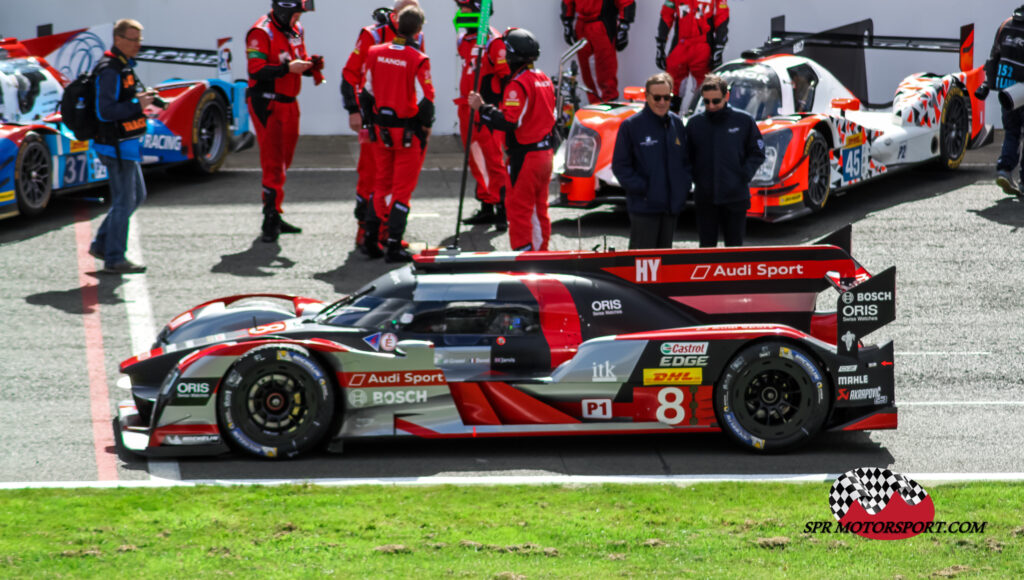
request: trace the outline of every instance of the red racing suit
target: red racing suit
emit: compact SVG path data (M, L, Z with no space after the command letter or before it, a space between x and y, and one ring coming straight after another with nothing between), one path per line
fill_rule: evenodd
M567 24L575 19L575 38L585 39L589 42L578 54L583 84L589 89L587 95L590 103L605 102L618 98L617 73L618 64L615 43L616 28L619 22L632 23L635 13L635 0L614 0L614 5L617 11L610 14L604 11L605 0L562 0L561 20Z
M674 79L673 92L678 96L680 83L689 76L693 76L695 80L694 92L699 92L699 87L715 62L720 62L722 50L727 38L727 29L729 18L729 9L726 0L666 0L661 9L657 38L658 47L663 47L671 30L675 27L675 33L666 62L666 70Z
M508 169L511 187L505 198L511 248L516 251L547 250L550 237L551 225L548 215L548 186L552 175L555 117L554 113L555 95L553 84L547 75L530 65L523 68L513 75L504 92L500 108L485 104L480 110L481 120L492 128L505 131L508 156Z
M393 11L385 24L376 23L362 28L358 35L355 47L343 68L341 90L344 109L350 114L360 111L358 96L364 85L365 79L365 64L369 49L373 46L392 42L397 35L397 25ZM372 194L376 175L376 164L373 156L374 146L369 137L369 131L364 124L364 128L360 130L358 137L360 148L357 170L357 180L356 189L357 197L355 213L361 227L366 218L364 213ZM416 46L423 51L424 36L421 32L417 37ZM356 243L362 243L358 238Z
M404 38L398 36L392 43L373 46L368 50L365 68L365 85L360 97L360 104L365 122L372 124L371 137L374 141L374 155L376 170L371 206L373 210L367 218L367 229L371 231L385 221L388 225L388 242L402 241L407 220L411 195L417 185L425 154L427 138L426 130L433 125L435 91L430 75L429 57L413 46L407 45Z
M502 149L504 134L480 123L478 118L474 123L474 134L470 146L469 167L477 183L476 196L479 201L490 204L501 203L507 184L507 175L505 171ZM511 74L506 61L506 47L501 35L492 27L489 41L486 45L480 71L480 92L485 102L495 105L500 103L503 81ZM454 102L457 106L462 142L465 146L468 132L470 109L467 98L473 87L478 49L476 31L470 31L459 40L458 53L462 60L462 68L459 87L460 95Z
M299 133L299 108L296 98L301 89L301 74L288 72L291 60L308 60L301 23L297 23L295 29L288 29L276 21L271 14L265 14L248 30L246 37L246 47L248 78L248 105L259 145L262 180L264 211L270 211L271 207L281 214L287 170L291 164Z

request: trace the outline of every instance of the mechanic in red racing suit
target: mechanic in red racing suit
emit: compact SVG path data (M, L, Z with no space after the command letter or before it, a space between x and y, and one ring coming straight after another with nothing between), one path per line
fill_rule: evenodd
M248 83L247 99L259 146L262 172L262 193L263 207L262 242L276 242L280 233L300 233L301 229L286 222L281 217L286 173L291 164L299 132L299 108L296 98L301 89L301 75L312 76L316 84L322 84L323 57L316 55L308 57L304 41L304 32L299 20L301 13L314 10L314 0L273 0L271 12L263 16L251 27L246 36Z
M510 188L506 198L511 248L516 251L548 250L551 226L548 214L548 185L552 174L553 150L556 144L554 133L555 117L554 113L555 97L553 84L549 77L532 65L540 55L540 45L529 30L512 28L503 37L507 50L507 61L513 76L505 88L500 108L485 103L480 95L475 92L470 93L468 101L471 108L480 112L481 120L489 127L506 132L506 142Z
M396 15L407 6L419 6L418 0L395 0L394 9L378 8L373 12L374 24L362 28L358 35L355 48L350 55L342 71L341 91L343 106L349 115L349 128L357 133L359 142L359 157L357 166L356 202L354 212L358 225L355 243L357 249L363 250L366 213L376 176L376 166L373 155L374 146L370 139L368 126L364 122L359 108L358 95L364 85L366 56L373 45L390 43L397 35ZM424 38L421 32L415 39L414 44L420 51L424 50Z
M424 20L423 11L417 6L408 6L397 15L398 35L390 44L379 44L369 49L366 62L366 82L359 99L364 121L373 124L371 137L375 142L374 157L377 167L370 209L367 213L364 247L371 260L384 255L387 262L411 262L411 254L403 248L402 241L407 221L411 195L417 184L434 115L435 90L431 78L428 57L408 42L420 33ZM386 221L388 234L386 256L378 244L381 223Z
M679 92L681 83L691 74L694 78L692 94L697 95L707 72L722 63L722 55L728 34L729 10L726 0L666 0L661 9L656 40L657 44L656 66L669 73L674 78L672 111L678 113L682 104L682 97ZM675 27L675 32L670 51L666 59L665 47L669 33Z
M468 225L493 224L500 232L507 229L504 201L507 185L507 179L502 150L504 134L485 125L477 118L473 124L474 132L470 145L469 166L477 185L476 196L481 205L478 212L462 221ZM506 60L506 48L501 35L492 27L489 39L483 50L484 56L480 66L480 92L485 102L497 106L500 102L503 85L510 73ZM462 143L466 144L471 111L467 99L472 90L479 50L476 29L464 32L458 43L458 52L462 62L459 90L459 97L454 101L457 106ZM460 12L479 13L482 8L480 0L455 0Z
M561 18L565 42L571 45L582 37L589 42L578 54L583 83L588 90L587 95L590 103L605 102L618 98L617 73L618 66L616 52L627 48L629 28L635 17L635 0L562 0Z

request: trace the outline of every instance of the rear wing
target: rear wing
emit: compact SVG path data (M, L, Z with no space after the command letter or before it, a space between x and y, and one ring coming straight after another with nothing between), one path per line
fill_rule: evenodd
M867 98L867 79L864 53L866 49L936 52L958 53L960 71L967 72L974 69L974 23L962 25L959 38L923 37L876 35L872 19L865 19L821 32L805 32L786 30L785 16L777 16L771 19L769 39L760 47L743 52L743 58L751 59L778 54L800 54L816 61L829 70L866 105L872 106Z

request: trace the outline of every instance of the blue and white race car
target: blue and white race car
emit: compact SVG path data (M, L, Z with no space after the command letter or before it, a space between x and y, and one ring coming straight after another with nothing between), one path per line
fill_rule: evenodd
M33 215L45 210L54 195L105 183L107 171L92 149L92 141L79 141L62 122L58 108L65 86L81 72L85 72L101 56L106 45L99 39L111 37L100 30L89 28L23 41L12 38L0 39L0 219L20 214ZM190 81L174 80L154 86L167 105L165 109L153 107L147 110L148 130L142 141L143 165L187 164L200 173L213 173L221 167L228 153L250 147L253 142L245 100L245 81L230 81L229 55L224 38L218 51L185 51L160 47L144 47L136 60L180 63L221 68L222 78ZM59 59L63 63L56 66L47 59Z

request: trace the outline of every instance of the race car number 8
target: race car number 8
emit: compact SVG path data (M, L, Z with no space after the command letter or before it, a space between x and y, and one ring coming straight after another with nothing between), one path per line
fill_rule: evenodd
M683 405L685 397L683 392L680 388L674 387L668 387L660 390L657 396L659 405L656 414L657 421L670 425L676 425L684 421L685 417L685 410Z

